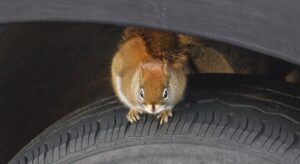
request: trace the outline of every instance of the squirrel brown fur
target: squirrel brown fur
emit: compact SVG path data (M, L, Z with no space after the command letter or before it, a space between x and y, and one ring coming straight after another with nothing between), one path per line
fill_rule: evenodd
M119 47L113 59L111 70L113 87L118 98L130 109L127 115L127 119L131 122L135 122L141 118L139 114L143 113L154 114L160 119L160 124L168 121L168 117L172 116L172 110L177 103L182 99L186 85L186 76L184 72L184 69L187 57L180 45L178 35L174 33L164 31L152 30L141 28L129 27L124 29L123 38Z

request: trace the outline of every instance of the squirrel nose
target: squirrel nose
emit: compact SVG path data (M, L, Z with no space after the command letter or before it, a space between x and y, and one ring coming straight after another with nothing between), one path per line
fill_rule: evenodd
M155 104L153 104L151 105L152 109L151 108L152 112L155 112Z

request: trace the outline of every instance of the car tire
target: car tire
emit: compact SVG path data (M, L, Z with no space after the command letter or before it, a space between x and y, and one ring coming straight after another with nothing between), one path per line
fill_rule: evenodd
M291 163L300 163L300 147L299 143L300 125L300 88L283 82L274 82L251 77L224 75L199 75L189 77L185 99L173 110L173 116L168 123L161 125L155 117L150 115L143 115L140 121L132 124L127 121L125 116L128 110L113 96L103 98L62 118L43 132L20 151L15 156L9 163L13 164L76 163L96 163L113 164L120 163L124 164L157 163L222 164L229 164L236 163L251 164L276 163L280 164Z

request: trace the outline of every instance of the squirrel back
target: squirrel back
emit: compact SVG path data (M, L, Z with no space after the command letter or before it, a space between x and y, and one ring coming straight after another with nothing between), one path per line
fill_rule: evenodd
M146 47L146 51L154 58L167 62L169 64L173 65L174 67L183 66L185 63L187 59L187 55L180 44L178 35L174 33L165 31L151 30L143 28L131 27L127 27L124 31L121 44L126 42L134 38L138 37L142 38L144 42Z

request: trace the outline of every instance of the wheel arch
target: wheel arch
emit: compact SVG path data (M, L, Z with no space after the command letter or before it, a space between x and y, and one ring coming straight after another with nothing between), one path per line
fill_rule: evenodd
M226 1L218 0L214 1L206 0L191 0L187 1L175 0L143 0L138 1L128 0L119 1L99 0L89 0L84 2L80 0L62 1L44 0L46 1L32 0L28 2L15 0L5 0L1 1L0 18L0 23L36 22L43 21L83 22L100 23L107 23L121 25L135 25L153 28L158 28L187 33L231 44L269 55L295 64L300 65L300 46L297 45L300 41L300 21L297 21L300 16L300 2L293 0L282 1L278 0L266 0L240 1L230 0Z

